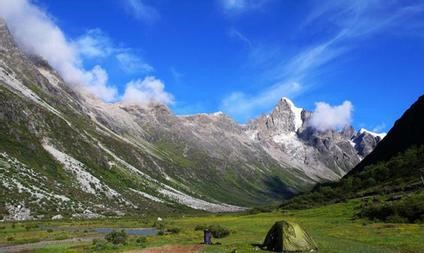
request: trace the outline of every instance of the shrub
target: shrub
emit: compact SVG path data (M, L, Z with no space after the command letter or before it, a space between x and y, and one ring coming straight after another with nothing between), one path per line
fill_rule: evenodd
M136 242L139 246L144 247L145 247L145 245L147 241L146 237L138 237L136 240Z
M38 225L36 224L28 224L26 225L25 226L25 230L28 231L32 229L34 229L38 228Z
M256 208L252 208L247 211L246 214L251 215L261 213L268 213L273 211L273 208L269 207L254 207Z
M212 234L214 238L222 238L226 237L230 235L230 230L222 226L218 225L212 225L208 227L209 230Z
M53 229L47 229L47 231L48 233L52 233L53 231Z
M123 230L119 231L113 231L107 234L106 233L105 240L109 242L110 242L115 245L120 244L126 244L128 236L127 233Z
M393 215L391 215L387 217L385 221L389 222L390 223L408 223L408 219L404 217L402 217L397 214Z
M180 233L181 229L177 227L173 227L175 228L171 228L167 229L167 233L168 232L172 234L176 234Z
M196 231L202 231L206 229L208 229L212 234L214 238L223 238L228 236L229 234L230 236L230 230L220 225L196 225L195 230Z
M159 230L158 233L159 236L161 236L165 235L165 231L163 230Z
M13 241L16 239L14 237L10 236L8 238L7 236L7 241Z
M376 220L395 223L419 223L423 222L424 212L424 194L415 194L415 195L402 198L398 200L381 202L375 202L361 206L361 209L359 213L359 217L364 217L372 220Z
M107 244L106 241L97 239L93 239L92 243L93 247L94 250L98 251L103 250L107 248Z
M196 225L194 230L197 231L202 231L206 229L207 228L209 227L206 225Z
M163 222L159 221L155 221L153 224L153 228L154 227L158 229L163 229L165 228L165 224Z

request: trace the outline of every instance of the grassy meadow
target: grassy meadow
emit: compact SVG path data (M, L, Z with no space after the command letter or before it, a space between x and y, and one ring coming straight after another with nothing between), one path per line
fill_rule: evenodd
M198 217L164 218L165 227L182 229L178 234L160 235L148 237L143 247L151 247L174 244L199 244L202 240L203 235L202 231L195 231L196 225L210 225L217 224L228 228L232 231L229 236L222 239L214 239L214 243L219 242L220 244L205 247L202 252L209 253L234 252L238 253L260 251L251 244L257 244L262 242L268 230L274 222L283 219L299 223L310 233L318 245L321 253L414 253L424 252L424 224L406 224L374 223L367 220L354 218L360 203L359 199L344 203L335 204L312 209L289 211L275 211L266 213L250 214L237 214L214 215ZM48 240L58 240L76 237L94 238L100 236L91 230L96 227L139 228L152 226L155 220L122 219L112 220L102 220L45 222L29 222L0 224L0 245L11 244L18 244ZM91 240L78 242L59 243L28 251L36 253L57 252L123 252L142 248L136 243L137 236L130 236L127 246L116 246L108 245L100 249L96 249Z

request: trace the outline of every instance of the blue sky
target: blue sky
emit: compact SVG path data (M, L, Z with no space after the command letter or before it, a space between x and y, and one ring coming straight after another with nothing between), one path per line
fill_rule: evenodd
M333 1L229 0L200 1L196 0L110 0L96 1L76 0L70 1L40 0L34 1L19 0L35 7L62 31L67 42L79 48L79 54L76 60L81 68L89 70L98 65L107 74L106 83L117 90L107 94L110 101L125 96L128 86L135 88L148 84L144 78L148 75L158 85L154 96L162 96L160 101L166 103L178 114L223 111L233 116L237 121L242 122L271 110L282 95L291 98L297 106L313 111L317 102L324 102L337 106L347 100L353 104L352 124L357 128L364 127L378 131L387 131L398 117L424 92L424 3L420 1L371 0Z

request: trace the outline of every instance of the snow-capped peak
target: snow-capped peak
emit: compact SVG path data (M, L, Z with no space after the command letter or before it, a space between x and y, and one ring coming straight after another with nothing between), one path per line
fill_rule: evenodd
M360 134L367 133L375 137L380 137L382 139L388 134L384 132L382 133L378 133L371 131L368 130L364 128L361 128L359 131Z
M295 128L296 132L300 127L301 129L303 122L301 116L301 114L303 110L303 108L299 108L295 106L293 102L288 98L287 97L283 97L281 100L285 101L290 107L290 108L294 115L294 120Z
M225 114L221 111L219 111L217 112L211 113L211 115L216 116L220 116Z

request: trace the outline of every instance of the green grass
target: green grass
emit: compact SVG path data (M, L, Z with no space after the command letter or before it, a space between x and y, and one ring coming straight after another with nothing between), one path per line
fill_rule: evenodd
M402 224L372 223L366 220L352 219L357 212L359 200L354 200L347 203L336 204L312 209L289 211L278 211L249 215L215 215L199 217L173 218L165 219L165 227L176 227L181 228L181 232L177 234L149 237L146 243L148 247L159 246L169 244L199 244L202 240L202 231L194 231L196 225L208 224L206 225L219 224L232 230L230 236L219 240L213 240L222 244L205 247L204 253L230 252L236 248L239 253L255 251L251 244L261 243L267 232L274 222L283 219L299 223L310 233L320 248L320 253L396 253L417 253L424 252L424 224ZM153 225L153 220L123 219L110 220L77 221L47 222L49 226L53 225L65 228L74 228L68 230L69 236L81 235L81 231L88 228L107 226L120 227L147 227ZM81 243L79 244L53 245L34 251L38 253L53 252L92 252L90 243ZM12 234L19 241L21 236L25 236L26 240L31 240L30 234L32 233L35 240L38 235L44 240L44 233L38 229L27 231L17 224L13 230L10 224L3 224L7 227L0 231L1 238ZM135 241L136 237L130 237L129 245L114 249L110 248L101 252L125 252L125 250L137 248ZM53 234L60 233L54 230Z

